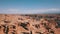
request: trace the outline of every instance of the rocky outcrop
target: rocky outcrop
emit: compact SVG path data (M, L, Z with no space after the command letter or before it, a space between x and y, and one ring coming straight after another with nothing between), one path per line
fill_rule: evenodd
M10 14L0 14L0 33L3 34L59 34L60 32L60 15L36 15L38 14L32 15L24 15Z

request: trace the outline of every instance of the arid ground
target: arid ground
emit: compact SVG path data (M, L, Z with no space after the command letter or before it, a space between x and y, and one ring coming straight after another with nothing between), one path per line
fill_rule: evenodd
M58 14L32 14L26 15L28 14L24 15L19 14L21 15L17 14L0 14L0 34L60 34L60 15Z

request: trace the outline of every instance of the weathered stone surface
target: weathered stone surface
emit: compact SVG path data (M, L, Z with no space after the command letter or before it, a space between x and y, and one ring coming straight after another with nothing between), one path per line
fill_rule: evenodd
M38 15L40 14L36 15L38 14L32 15L34 14L29 15L25 15L13 14L0 14L0 34L60 34L60 25L59 27L60 23L60 15L56 14L53 14L47 15L48 14L44 15L42 14Z

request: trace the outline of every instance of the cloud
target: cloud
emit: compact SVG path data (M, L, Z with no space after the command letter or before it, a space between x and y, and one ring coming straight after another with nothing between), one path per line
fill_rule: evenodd
M12 14L39 14L50 13L60 13L60 8L51 8L39 9L17 9L12 8L8 9L4 9L0 10L0 13Z

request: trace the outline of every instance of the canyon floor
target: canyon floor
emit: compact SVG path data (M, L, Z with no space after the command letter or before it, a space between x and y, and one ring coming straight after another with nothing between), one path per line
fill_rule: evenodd
M23 14L0 14L0 34L60 34L60 15L58 14L28 14L30 15L26 14L25 15Z

